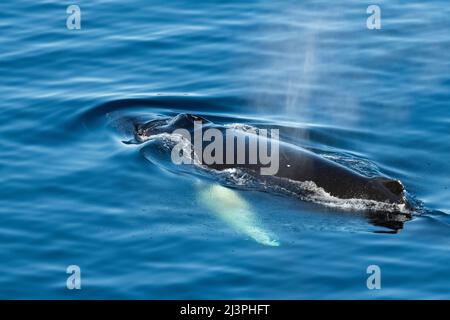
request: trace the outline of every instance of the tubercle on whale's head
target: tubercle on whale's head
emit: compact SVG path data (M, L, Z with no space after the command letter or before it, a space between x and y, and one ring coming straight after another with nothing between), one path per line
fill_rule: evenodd
M135 124L135 137L136 141L140 142L144 142L148 140L152 135L163 133L170 133L177 129L181 129L194 130L194 122L201 122L202 124L209 123L209 121L202 117L195 115L187 113L181 113L171 118L165 118L152 120L145 123Z
M391 179L384 177L375 177L370 179L367 185L370 198L374 200L401 204L405 204L407 208L411 208L410 204L407 200L405 194L405 189L401 181L395 179Z

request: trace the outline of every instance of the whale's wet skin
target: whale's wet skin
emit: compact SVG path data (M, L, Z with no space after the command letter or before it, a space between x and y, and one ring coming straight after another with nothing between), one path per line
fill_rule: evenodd
M174 112L179 106L188 105L193 102L179 97L173 101L161 99L159 105L158 99L119 101L108 103L90 111L89 117L96 113L96 117L104 117L114 133L119 135L124 147L135 147L143 157L160 169L189 176L199 204L220 218L236 230L262 244L279 246L279 242L268 226L264 226L257 222L258 212L238 193L246 190L261 191L274 195L279 195L309 202L341 212L349 212L358 215L363 214L374 226L385 227L376 232L396 232L403 228L403 224L420 211L420 203L407 193L403 185L399 180L387 177L376 169L376 165L365 159L358 161L348 155L330 152L329 146L321 146L329 152L322 152L316 147L313 151L301 147L309 141L300 140L293 142L292 130L308 130L304 128L279 126L275 123L258 123L258 119L231 119L227 117L219 117L217 122L211 121L208 116L200 113ZM217 129L225 138L231 134L235 137L244 136L247 150L250 143L257 136L260 128L276 128L280 130L278 171L272 175L264 175L260 173L262 163L248 164L248 155L245 162L240 164L236 162L237 152L233 153L235 162L226 163L226 142L223 151L224 162L218 163L207 163L200 161L192 139L187 139L175 131L183 128L194 136L198 123L202 134L210 128ZM173 163L172 152L176 148L181 149L181 153L190 160L180 164ZM202 151L210 144L211 140L202 142ZM272 140L268 138L269 149ZM202 104L194 102L195 107Z
M214 152L220 151L220 156L213 159L209 162L199 160L199 165L221 171L228 169L237 169L245 172L249 169L253 174L266 169L266 174L262 173L258 179L263 180L267 184L285 185L289 188L289 181L298 182L312 182L315 186L335 197L346 199L363 199L398 204L400 208L404 206L409 206L405 198L404 188L400 181L383 177L367 178L340 165L289 143L281 143L277 140L269 138L264 139L263 143L269 145L271 155L276 159L268 159L267 164L271 166L266 168L256 154L253 161L250 161L251 143L255 146L260 142L258 128L240 127L236 123L234 128L214 125L204 118L184 113L171 118L153 120L143 124L133 124L136 128L135 134L137 141L142 142L162 134L176 135L177 130L184 129L188 134L180 144L192 142L192 137L199 133L202 138L205 134L202 129L215 130L219 133L215 139L220 138L220 142ZM209 139L201 145L197 153L193 145L192 152L188 152L190 158L198 158L201 153L214 143ZM238 150L234 140L243 140L242 150ZM239 153L243 153L241 161L238 161ZM279 179L268 179L267 176L273 176ZM232 153L230 162L228 158L228 152ZM263 149L260 145L258 150Z

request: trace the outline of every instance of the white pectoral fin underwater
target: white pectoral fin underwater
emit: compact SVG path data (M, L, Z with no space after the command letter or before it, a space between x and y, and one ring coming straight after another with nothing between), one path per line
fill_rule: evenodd
M262 225L252 207L237 191L222 186L218 184L213 184L199 183L197 186L199 204L204 207L236 231L249 237L259 243L268 246L279 246L280 244L272 232Z
M361 212L367 216L372 224L397 232L403 228L404 222L409 221L415 206L410 200L402 183L398 180L381 176L365 175L311 151L291 143L277 140L279 136L259 138L264 131L250 125L215 124L201 116L185 113L175 115L131 116L124 117L119 114L115 119L119 122L120 128L127 127L127 143L138 147L142 155L159 168L174 173L200 178L195 184L196 196L199 204L238 232L262 244L270 246L278 246L279 242L272 232L263 225L254 208L242 196L246 190L256 190L296 198L303 201L315 203L336 210ZM270 149L271 160L275 160L277 171L274 175L265 175L260 170L267 162L257 157L253 158L251 151L265 149L263 144L254 149L254 145L265 141ZM205 156L208 150L213 150L214 161L209 161ZM234 146L227 143L230 136L237 141ZM207 133L214 133L214 138L209 137Z

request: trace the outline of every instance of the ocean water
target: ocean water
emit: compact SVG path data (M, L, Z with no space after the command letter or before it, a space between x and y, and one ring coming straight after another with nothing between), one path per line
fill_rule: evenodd
M0 3L0 283L0 298L123 299L222 299L240 298L263 299L417 299L450 299L450 8L445 0L413 1L242 1L17 1L6 0ZM409 218L391 212L381 216L345 201L329 205L256 190L221 188L220 181L176 170L144 147L123 143L129 133L119 120L136 115L149 118L155 114L174 114L187 111L222 123L279 128L282 139L315 152L369 176L380 174L401 180L416 208ZM277 245L261 244L238 224L254 224L266 231ZM366 8L373 3L381 7L381 30L368 30ZM81 8L81 30L68 30L66 7L74 3ZM77 265L81 270L81 290L67 290L68 265ZM367 289L367 267L376 264L381 270L381 289ZM237 208L251 212L251 219L243 222Z

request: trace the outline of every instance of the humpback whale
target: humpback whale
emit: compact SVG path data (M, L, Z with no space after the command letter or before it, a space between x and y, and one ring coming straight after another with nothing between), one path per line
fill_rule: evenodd
M201 163L205 167L220 171L232 169L245 169L256 174L261 182L268 184L276 184L282 188L290 188L292 182L309 182L320 188L333 197L344 199L362 199L398 205L405 208L411 208L406 198L404 185L398 180L382 176L372 177L367 177L351 169L314 153L306 149L290 143L277 141L278 145L279 158L278 171L272 176L259 175L257 171L266 165L259 161L250 163L247 154L244 162L237 162L238 152L233 152L234 161L230 163L223 161L216 163ZM134 133L136 142L141 143L155 136L163 134L170 134L177 130L182 129L192 134L196 134L195 122L203 124L201 131L214 128L226 136L231 134L224 125L215 124L203 117L187 113L182 113L172 117L155 119L134 125ZM249 133L242 130L234 130L233 135L244 135L246 147L250 146L252 139L258 138L254 132ZM208 141L202 141L203 150L209 145ZM267 138L267 142L273 147L274 143L271 138ZM227 146L224 145L223 155L227 153Z

